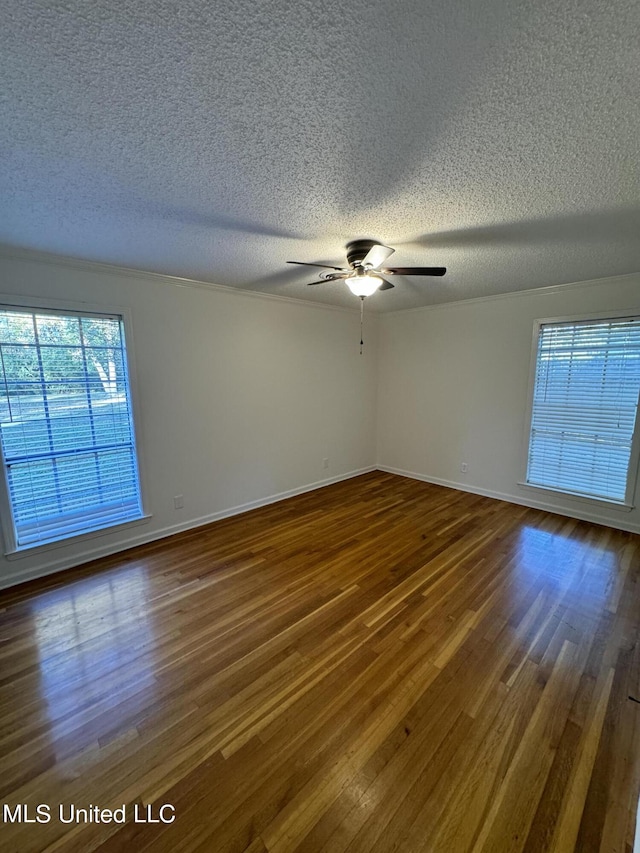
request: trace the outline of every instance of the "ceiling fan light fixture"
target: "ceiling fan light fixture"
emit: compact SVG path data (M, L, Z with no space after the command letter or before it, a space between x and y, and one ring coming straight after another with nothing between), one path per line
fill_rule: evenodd
M345 280L348 287L354 295L363 298L372 295L383 283L384 280L374 275L367 274L363 275L352 275Z

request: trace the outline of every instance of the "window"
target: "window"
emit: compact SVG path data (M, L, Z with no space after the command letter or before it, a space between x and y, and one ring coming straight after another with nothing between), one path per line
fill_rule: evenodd
M5 307L0 310L0 436L7 492L5 499L5 532L7 551L19 550L141 518L142 512L123 324L120 316L66 313Z
M573 494L624 504L631 503L633 484L630 473L637 465L632 454L640 388L640 318L619 318L615 319L541 324L539 329L526 483Z

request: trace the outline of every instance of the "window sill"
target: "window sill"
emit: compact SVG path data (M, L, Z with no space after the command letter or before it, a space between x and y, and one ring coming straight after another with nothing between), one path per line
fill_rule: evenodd
M79 534L73 534L63 538L53 541L44 543L25 546L11 550L6 550L4 553L5 558L10 561L23 558L29 555L45 552L52 549L63 547L89 540L109 534L148 523L153 516L150 514L145 514L140 517L132 520L123 522L100 529Z
M560 495L573 501L593 506L615 510L621 512L631 512L634 508L633 504L617 502L595 497L592 498L588 496L567 491L538 485L522 481L518 481L517 485L540 492L546 493L550 495Z

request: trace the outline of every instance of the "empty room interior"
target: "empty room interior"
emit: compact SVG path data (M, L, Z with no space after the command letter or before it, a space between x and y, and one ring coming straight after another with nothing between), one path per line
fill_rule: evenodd
M7 853L164 853L635 853L640 776L640 240L639 148L640 10L631 0L567 2L324 0L320 3L140 0L136 1L4 3L0 36L0 850Z

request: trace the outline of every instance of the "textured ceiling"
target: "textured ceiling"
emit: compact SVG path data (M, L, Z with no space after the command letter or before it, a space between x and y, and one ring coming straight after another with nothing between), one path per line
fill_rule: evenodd
M384 311L638 271L640 267L639 145L640 8L634 0L238 0L137 0L128 6L120 0L27 2L1 0L0 57L0 241L6 244L204 280L229 286L358 307L342 282L305 288L317 275L285 264L289 259L343 263L345 242L367 236L397 248L389 265L446 265L449 273L442 279L396 277L396 289L370 297L369 308Z

